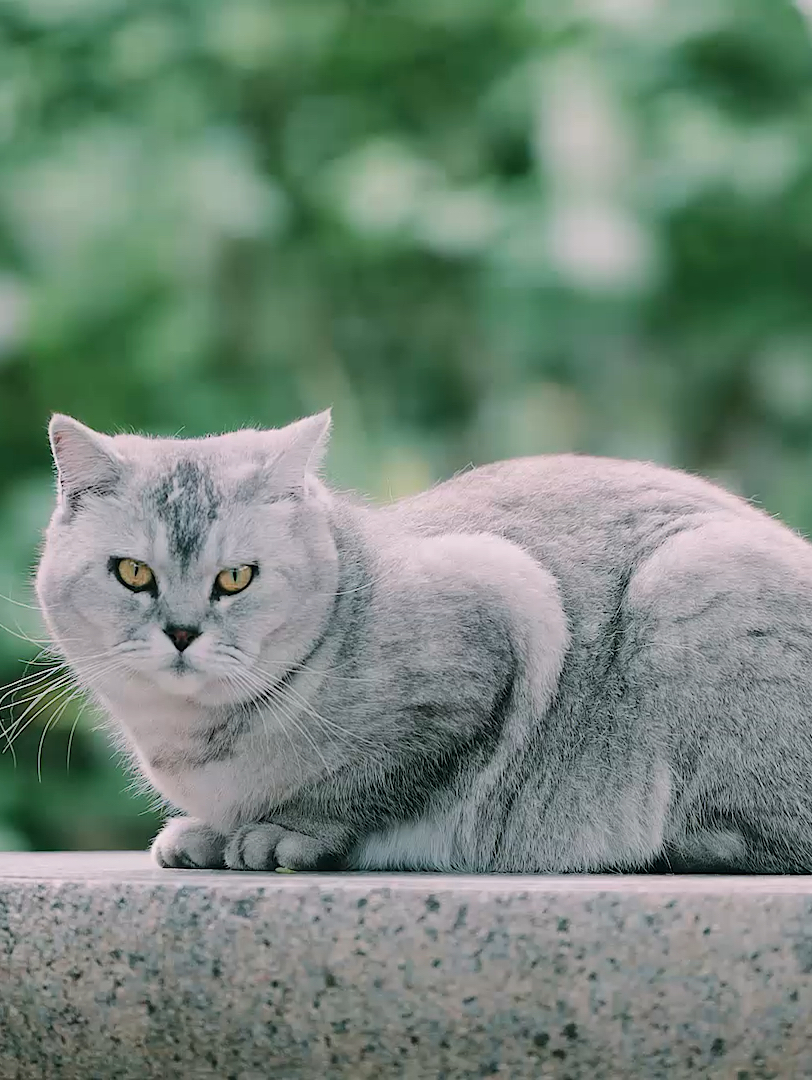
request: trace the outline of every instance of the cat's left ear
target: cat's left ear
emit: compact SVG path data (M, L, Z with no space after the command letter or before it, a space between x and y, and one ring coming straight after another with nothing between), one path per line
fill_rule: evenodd
M331 410L328 409L320 413L295 422L277 431L280 440L279 455L275 460L273 469L275 480L283 477L292 490L303 489L306 476L316 474L320 467L327 449L332 420Z

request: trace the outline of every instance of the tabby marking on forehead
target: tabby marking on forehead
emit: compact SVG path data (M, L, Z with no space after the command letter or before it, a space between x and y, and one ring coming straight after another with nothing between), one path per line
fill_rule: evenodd
M178 462L153 490L151 497L157 517L164 523L171 556L178 561L182 568L186 570L203 549L211 526L218 516L220 501L209 471L193 460L185 459Z

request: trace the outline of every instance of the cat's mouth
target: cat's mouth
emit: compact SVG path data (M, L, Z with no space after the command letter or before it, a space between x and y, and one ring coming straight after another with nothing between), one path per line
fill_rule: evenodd
M187 660L183 660L179 658L164 666L161 670L154 672L152 679L153 683L164 692L173 696L192 697L204 691L209 681L206 673Z
M200 671L191 661L187 659L181 654L174 658L169 668L171 673L178 676L195 675L199 675Z

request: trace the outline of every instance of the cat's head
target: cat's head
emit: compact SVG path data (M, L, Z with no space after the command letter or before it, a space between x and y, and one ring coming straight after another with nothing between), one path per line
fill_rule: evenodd
M38 597L55 642L91 686L117 679L134 686L145 685L207 705L254 699L305 656L325 625L335 594L338 561L328 518L328 495L313 475L326 445L330 416L325 412L277 430L249 430L191 440L102 435L63 415L54 415L49 429L57 471L57 505L50 522L37 577Z

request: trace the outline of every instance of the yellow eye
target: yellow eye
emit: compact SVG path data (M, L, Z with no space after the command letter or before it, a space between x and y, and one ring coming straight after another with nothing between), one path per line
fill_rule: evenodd
M141 591L154 586L155 580L153 572L147 564L128 558L124 558L116 561L114 568L117 577L124 586L133 591Z
M243 591L251 582L255 574L255 567L248 565L244 565L239 567L224 569L217 576L215 584L216 590L222 593L233 594Z

